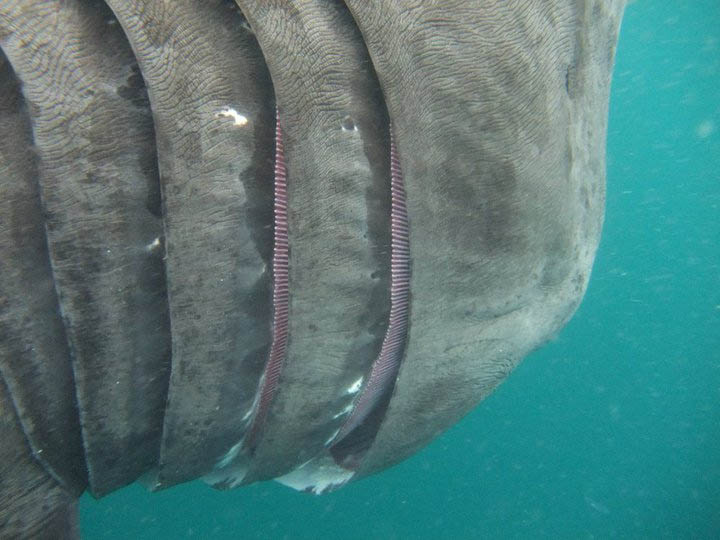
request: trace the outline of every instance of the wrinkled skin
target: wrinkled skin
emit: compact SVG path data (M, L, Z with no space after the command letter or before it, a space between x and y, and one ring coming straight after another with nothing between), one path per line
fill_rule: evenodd
M585 292L602 225L604 204L604 154L610 77L623 4L622 0L448 0L237 0L107 0L107 4L74 0L11 0L0 3L0 418L0 526L3 536L76 536L75 500L86 488L98 497L141 478L155 490L199 477L220 488L274 478L295 488L322 492L404 460L464 415L500 383L523 357L563 328ZM287 341L282 341L278 246L278 171L287 171ZM371 372L379 365L392 312L402 313L402 339L388 362L390 377L373 392ZM397 294L398 200L407 211L409 298ZM272 350L280 350L276 384L271 367ZM360 397L370 395L372 406L357 414ZM398 196L392 181L405 187Z

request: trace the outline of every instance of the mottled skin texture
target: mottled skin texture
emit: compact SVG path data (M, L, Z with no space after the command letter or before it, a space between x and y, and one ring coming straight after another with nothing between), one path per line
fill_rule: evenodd
M84 489L87 475L83 457L83 446L77 414L72 370L64 326L58 312L37 181L37 163L32 150L32 130L18 85L5 58L0 55L0 126L4 135L0 140L0 221L0 356L0 372L34 454L51 475L71 491L79 494Z
M322 489L383 469L409 456L469 411L530 351L562 329L585 292L602 225L604 200L604 150L610 77L623 0L283 0L109 0L105 2L10 0L0 3L0 321L0 417L5 435L0 442L0 536L73 536L75 497L87 486L97 497L143 477L152 488L164 487L202 476L220 487L283 476L294 487ZM353 404L352 384L368 374L379 353L390 309L390 195L389 132L391 122L405 185L411 259L409 329L399 375L358 431L329 446ZM251 444L244 438L257 415L257 394L272 338L273 142L275 107L279 110L288 178L289 280L289 341L279 381Z
M372 66L348 10L336 3L316 0L300 3L258 0L238 2L255 31L272 75L285 138L285 154L290 177L288 182L290 257L290 321L288 353L276 396L245 481L272 478L315 456L344 420L336 415L352 401L344 390L365 373L379 352L389 312L389 169L387 120ZM347 115L358 130L340 128Z
M32 129L37 168L33 175L42 201L50 264L66 334L57 343L68 353L62 361L72 366L89 479L94 493L105 493L125 484L127 478L139 475L156 461L166 393L169 362L169 337L161 250L148 251L145 247L162 234L159 194L155 177L153 131L143 90L134 88L133 55L118 25L106 25L107 10L88 2L0 2L0 45L21 84ZM9 357L2 362L17 363L20 359ZM61 360L47 358L42 366Z
M380 81L394 126L406 184L412 260L410 329L407 350L387 415L361 470L364 475L402 460L459 419L498 384L524 355L560 330L574 312L586 288L604 217L604 156L610 77L622 2L547 2L543 0L500 2L347 1L362 31Z
M0 505L0 534L1 538L68 539L77 538L76 517L76 495L69 491L49 475L46 468L30 453L24 431L14 412L9 393L4 385L0 383L0 432L2 436L0 447L0 491L2 498Z
M269 272L272 243L272 186L265 167L271 161L274 114L271 101L272 89L262 57L249 31L241 25L241 18L222 1L176 1L170 2L111 0L107 4L115 11L135 52L148 89L155 127L163 206L168 294L172 340L172 363L159 466L152 483L162 486L190 480L208 471L246 429L245 416L252 405L262 365L267 356L270 336ZM237 126L229 110L241 111L252 122L245 126Z

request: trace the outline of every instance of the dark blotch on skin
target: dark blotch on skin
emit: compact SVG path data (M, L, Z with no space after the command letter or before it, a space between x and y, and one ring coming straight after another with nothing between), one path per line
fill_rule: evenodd
M127 80L127 84L117 88L117 94L121 97L130 101L135 106L144 110L148 110L149 102L147 92L140 70L137 64L133 64L131 67L131 72Z

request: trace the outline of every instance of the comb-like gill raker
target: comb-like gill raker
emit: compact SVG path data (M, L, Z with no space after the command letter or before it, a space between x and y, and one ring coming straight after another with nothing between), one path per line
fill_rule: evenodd
M333 443L341 441L364 421L380 400L391 387L397 375L404 350L408 326L410 266L409 228L406 204L406 197L401 166L391 127L390 132L391 211L391 263L390 308L388 324L380 352L375 360L349 415L335 437Z

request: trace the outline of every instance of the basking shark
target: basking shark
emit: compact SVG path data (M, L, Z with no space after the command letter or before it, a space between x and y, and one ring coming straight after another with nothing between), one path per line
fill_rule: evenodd
M97 498L140 479L153 490L200 478L221 489L274 478L297 489L321 493L389 467L416 452L484 399L526 355L561 330L585 293L601 232L605 193L605 143L612 65L624 3L620 0L178 0L6 0L0 3L0 418L0 536L70 538L77 536L76 499L86 488Z

